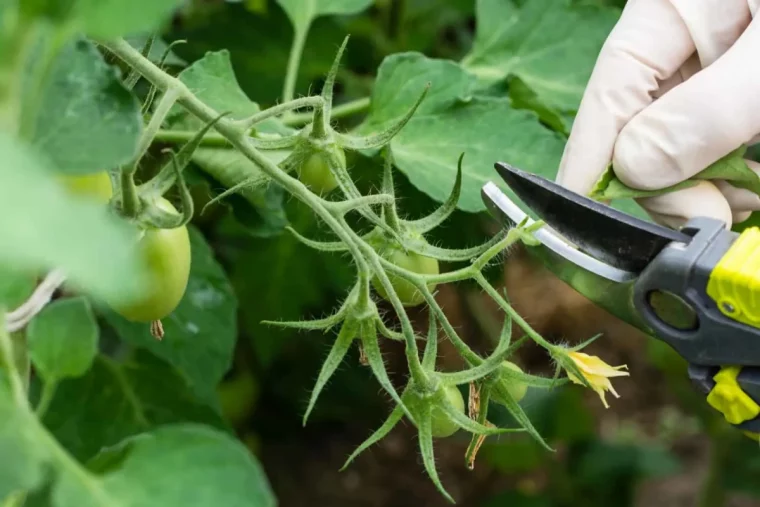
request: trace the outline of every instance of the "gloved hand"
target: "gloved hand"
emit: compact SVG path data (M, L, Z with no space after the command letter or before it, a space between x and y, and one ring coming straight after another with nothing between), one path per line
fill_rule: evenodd
M645 190L660 189L684 181L743 144L754 142L760 131L760 21L752 18L760 7L760 0L629 0L620 19L603 46L584 95L567 144L557 178L558 183L586 195L611 161L617 177L629 187ZM735 187L724 181L701 181L698 185L656 197L641 198L637 200L655 221L676 228L693 216L704 215L723 220L730 226L749 217L751 211L760 209L760 197L749 191ZM747 160L751 169L760 174L760 164Z

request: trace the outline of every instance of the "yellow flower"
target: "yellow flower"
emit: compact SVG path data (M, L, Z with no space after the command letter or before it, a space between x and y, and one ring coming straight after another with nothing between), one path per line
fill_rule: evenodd
M597 356L593 356L580 352L569 352L568 355L579 369L590 386L600 397L606 409L609 408L605 398L605 390L609 390L616 398L620 398L618 394L614 389L609 379L610 377L627 376L631 374L618 370L627 369L626 365L613 367L606 363ZM568 377L572 382L582 385L584 383L569 371L567 371Z

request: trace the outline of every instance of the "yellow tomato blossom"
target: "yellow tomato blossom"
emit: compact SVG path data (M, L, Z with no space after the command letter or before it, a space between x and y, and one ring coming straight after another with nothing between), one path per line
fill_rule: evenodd
M620 398L609 380L610 377L629 376L629 372L619 371L622 369L628 369L626 365L613 367L606 363L597 356L593 356L580 352L569 352L568 355L579 369L590 386L600 397L606 409L609 408L605 398L605 391L609 390L616 398ZM572 382L582 385L584 383L569 371L567 371L568 377Z

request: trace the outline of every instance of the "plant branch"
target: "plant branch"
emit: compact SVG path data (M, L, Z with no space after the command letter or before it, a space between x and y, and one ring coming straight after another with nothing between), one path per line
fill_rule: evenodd
M350 101L332 108L330 118L335 119L343 118L364 112L370 108L370 97L365 97ZM301 126L309 123L313 117L311 113L297 113L283 119L283 123L288 126L295 127Z
M324 106L324 100L318 96L309 96L287 101L254 114L247 118L237 120L236 123L243 128L248 129L265 120L279 115L295 109L299 109L305 107L310 107L321 110Z
M310 26L310 23L300 28L296 26L293 41L290 52L287 67L285 80L282 97L283 102L288 102L293 100L297 78L303 51Z

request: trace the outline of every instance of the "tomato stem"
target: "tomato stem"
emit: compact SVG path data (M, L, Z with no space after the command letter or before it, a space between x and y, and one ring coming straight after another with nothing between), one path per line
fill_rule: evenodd
M316 111L324 109L324 102L321 96L310 96L287 101L269 108L237 121L241 127L248 129L265 120L295 109L299 109L305 107L312 107Z
M310 22L301 27L296 26L293 41L290 52L287 67L282 97L282 102L288 102L293 99L298 72L306 40L310 27Z
M370 97L365 97L353 100L337 106L331 107L330 119L337 119L346 117L365 112L370 108ZM283 123L288 126L297 127L309 123L313 117L313 113L295 113L283 119Z

